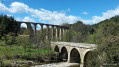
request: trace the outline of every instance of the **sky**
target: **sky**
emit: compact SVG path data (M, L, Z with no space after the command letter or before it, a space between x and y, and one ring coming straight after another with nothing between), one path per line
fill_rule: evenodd
M119 15L119 0L0 0L0 14L1 14L9 16L13 16L17 21L34 22L39 23L43 23L59 25L63 23L67 23L72 24L78 22L76 21L81 21L85 24L95 24L106 19L108 19L116 15Z

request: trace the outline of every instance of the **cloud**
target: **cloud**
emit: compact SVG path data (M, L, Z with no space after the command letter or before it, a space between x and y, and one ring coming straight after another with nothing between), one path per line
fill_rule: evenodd
M43 9L35 9L31 8L27 5L23 3L18 2L15 2L11 3L10 7L6 7L4 4L0 3L0 11L4 12L15 13L26 13L30 16L28 17L23 17L25 18L21 20L24 21L32 21L36 22L34 21L36 20L32 19L33 18L37 19L41 22L45 23L54 24L59 25L57 24L67 23L71 24L76 22L80 20L81 21L86 24L93 24L97 23L106 19L108 19L116 15L119 15L119 6L116 8L112 10L107 10L107 11L102 13L102 16L92 16L92 18L90 19L86 19L79 17L81 16L66 15L66 14L65 12L57 11L52 11L46 10L42 8ZM85 12L84 12L81 14L85 14L85 15L89 13ZM67 11L70 11L70 8L68 8ZM29 17L33 17L31 18Z
M13 2L10 6L10 8L7 7L0 3L2 6L0 6L2 8L4 8L0 11L4 11L12 13L26 13L31 14L29 15L40 20L40 22L43 22L51 24L56 24L59 25L57 24L67 23L65 22L69 23L73 23L77 21L78 19L79 18L71 15L70 16L66 16L66 14L62 12L55 11L51 11L43 9L37 10L39 9L34 9L27 6L26 4L18 2ZM24 21L27 21L24 19L29 19L28 17L24 18L23 22ZM68 8L67 11L70 11L70 8Z
M95 24L100 22L106 19L108 19L114 16L119 15L119 6L113 10L107 10L107 11L102 13L102 16L94 16L90 19L82 19L84 18L80 19L80 20L87 24Z
M34 19L27 16L28 17L24 17L22 21L29 22L35 22ZM25 27L27 26L24 24L20 26ZM34 26L35 25L31 24L32 28L34 28Z
M69 12L72 10L69 8L66 10Z
M9 11L9 10L4 4L0 3L0 11L6 12L4 11Z
M36 17L37 18L42 22L47 22L45 23L49 22L51 24L59 24L68 22L69 23L73 23L77 21L79 19L77 17L73 16L69 15L71 16L66 16L66 14L61 12L55 11L51 11L43 9L38 10L30 9L28 12L33 16L31 17Z
M12 17L14 16L10 14L6 14L8 15L7 16Z
M28 17L23 17L25 18L21 21L30 22L35 22L34 19L27 16Z
M22 21L20 17L17 17L16 20L18 21Z
M16 20L18 21L31 22L35 22L33 18L31 18L28 16L27 16L23 18L17 17ZM27 28L27 26L24 22L23 24L22 22L21 27L23 27ZM32 24L32 26L33 26L33 25Z
M26 12L27 9L28 11L29 7L23 3L15 2L14 2L10 5L9 12L14 13L21 13Z
M89 13L86 12L82 12L84 13L80 13L86 15Z

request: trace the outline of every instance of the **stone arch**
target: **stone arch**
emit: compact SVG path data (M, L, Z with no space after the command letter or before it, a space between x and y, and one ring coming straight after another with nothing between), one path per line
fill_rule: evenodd
M41 28L42 36L43 41L46 40L46 32L47 26L43 24L40 24Z
M51 37L53 41L55 38L55 32L54 25L51 25Z
M36 32L38 35L41 29L41 27L38 23L36 26Z
M20 26L20 32L21 36L23 33L27 28L27 24L25 23L21 23Z
M68 57L68 52L66 47L64 45L61 49L61 54L60 54L62 59L67 61Z
M92 51L88 51L88 53L87 51L84 57L84 65L82 66L87 67L88 67L88 60L89 62L92 58Z
M56 45L54 49L54 51L59 52L59 47Z
M33 23L30 24L32 29L33 31L35 27Z
M38 24L32 23L31 24L31 28L34 34L36 34L36 25Z
M80 63L81 61L80 55L79 51L75 48L73 48L70 53L70 63Z
M27 28L27 23L22 23L21 22L20 27L24 27Z

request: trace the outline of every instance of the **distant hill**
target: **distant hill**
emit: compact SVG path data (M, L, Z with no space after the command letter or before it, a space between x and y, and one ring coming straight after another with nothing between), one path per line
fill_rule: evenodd
M64 26L68 26L70 29L70 35L69 33L70 37L69 41L78 42L88 42L86 41L90 40L92 34L93 35L99 27L100 25L108 23L114 23L119 24L119 15L117 16L115 16L109 19L107 19L98 23L93 25L87 25L82 23L84 22L78 21L76 23L72 24L67 24Z
M100 24L105 23L113 22L118 23L119 23L119 15L115 16L109 19L107 19L96 24L92 25L93 27L97 28Z

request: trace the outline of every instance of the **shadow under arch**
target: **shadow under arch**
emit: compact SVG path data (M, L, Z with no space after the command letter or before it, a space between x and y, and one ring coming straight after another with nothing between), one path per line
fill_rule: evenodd
M75 48L73 48L70 53L70 63L80 63L81 61L80 55L79 51Z
M59 52L59 47L56 45L54 49L54 51Z
M93 55L92 56L92 51L89 51L85 54L84 59L84 63L83 67L90 67L88 65L89 63L88 62L92 59Z
M68 57L68 55L67 48L63 46L61 50L61 54L60 55L62 59L67 61Z

